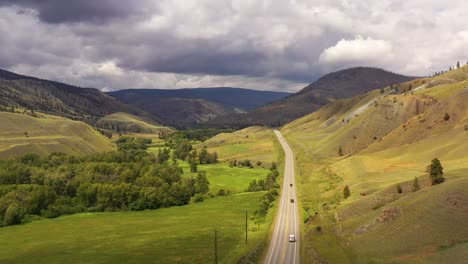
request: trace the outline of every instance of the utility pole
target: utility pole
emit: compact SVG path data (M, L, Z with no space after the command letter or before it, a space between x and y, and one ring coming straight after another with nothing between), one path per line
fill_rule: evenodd
M248 212L246 209L245 216L245 229L246 227L245 232L245 242L247 246L248 236Z
M215 264L216 264L218 263L217 258L217 232L218 232L215 228Z

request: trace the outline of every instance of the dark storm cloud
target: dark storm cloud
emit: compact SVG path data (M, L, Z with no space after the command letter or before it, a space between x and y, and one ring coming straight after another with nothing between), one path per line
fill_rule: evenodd
M17 6L29 8L37 10L39 18L43 21L49 23L83 22L102 23L115 18L124 18L135 13L143 12L142 7L145 1L141 0L124 1L120 0L37 0L0 0L0 6Z
M468 7L466 1L454 0L449 7L438 0L397 1L396 5L386 1L306 0L280 1L224 0L36 0L0 0L0 66L26 74L64 81L84 86L102 87L108 89L131 87L152 87L241 86L265 89L298 88L328 72L352 66L376 66L411 75L420 75L450 67L452 62L467 59L468 32L461 19Z

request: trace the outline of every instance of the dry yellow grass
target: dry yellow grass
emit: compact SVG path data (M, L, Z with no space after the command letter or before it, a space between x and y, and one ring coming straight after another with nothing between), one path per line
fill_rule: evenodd
M426 78L394 86L405 94L387 94L392 88L386 88L383 94L377 91L350 99L334 102L314 113L286 125L282 130L295 151L300 195L304 210L304 217L312 216L305 226L307 242L311 243L322 257L332 262L342 263L355 262L416 262L453 263L459 261L468 240L468 231L463 223L468 213L468 195L465 190L468 183L468 95L468 66L434 78ZM445 169L446 183L431 188L425 168L435 156L440 159ZM417 193L411 193L413 177L418 177L423 188ZM349 184L352 196L346 200L342 200L342 188ZM313 228L320 224L324 230L319 236ZM307 251L306 263L312 262L312 251ZM397 194L397 183L403 186L403 194ZM413 92L409 91L409 84L418 90ZM377 222L389 215L391 220ZM338 156L340 145L344 155ZM443 119L446 112L449 116L448 120ZM314 216L314 212L318 212L320 217Z
M244 160L248 159L254 162L261 161L259 162L268 163L275 162L279 160L277 148L275 144L276 140L272 129L264 127L250 127L245 129L231 133L225 133L219 134L212 138L196 146L200 148L206 145L211 153L215 151L218 153L220 160L226 161L227 160Z
M65 118L43 114L38 114L37 118L23 114L0 112L0 158L6 158L27 153L35 153L41 155L46 155L52 152L63 152L68 154L77 155L88 154L97 152L114 150L115 148L111 141L102 135L96 130L82 122L69 120ZM27 132L27 137L24 133Z

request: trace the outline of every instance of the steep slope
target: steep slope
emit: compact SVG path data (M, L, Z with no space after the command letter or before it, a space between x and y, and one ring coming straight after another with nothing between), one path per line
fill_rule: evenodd
M337 99L348 98L372 90L398 83L409 81L415 78L392 73L381 69L372 68L358 67L331 73L324 76L295 94L284 98L280 100L257 109L247 114L234 116L215 120L212 124L223 124L264 125L277 126L286 123L315 111L321 107Z
M0 112L0 158L6 158L28 153L35 153L41 155L46 155L52 152L63 152L68 154L77 155L91 154L95 152L110 151L115 148L109 139L105 137L91 127L80 121L73 121L65 118L43 114L36 114L37 118L25 114Z
M464 222L468 213L468 194L466 190L468 170L468 66L433 78L418 79L347 99L334 101L316 112L294 121L282 128L283 132L295 151L299 166L300 194L304 213L307 218L306 231L306 251L309 258L317 258L315 252L330 262L345 263L357 262L412 263L416 262L449 263L460 262L460 258L466 250L468 235ZM425 169L432 159L438 157L444 166L446 182L432 187ZM351 196L343 200L342 192L345 185L350 186ZM414 177L419 179L421 191L412 192ZM315 229L319 224L322 228L321 234L317 235ZM397 190L397 185L401 186L401 194Z
M289 93L252 90L237 88L218 87L214 88L206 88L184 89L171 90L151 89L135 89L123 90L107 93L123 102L140 108L154 115L158 116L167 123L176 126L185 126L205 122L217 117L249 111L289 95Z
M122 103L116 99L103 93L96 89L86 88L82 88L57 82L39 79L20 75L6 71L0 69L0 105L4 108L10 108L17 107L39 111L72 119L81 120L94 125L97 118L117 112L125 112L140 116L150 118L158 122L156 117L150 115L135 107L129 106Z

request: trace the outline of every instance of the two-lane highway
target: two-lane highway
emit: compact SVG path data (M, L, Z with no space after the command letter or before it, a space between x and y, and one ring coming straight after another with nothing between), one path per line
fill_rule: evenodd
M282 263L293 264L300 263L300 250L299 217L297 204L295 179L294 170L294 160L293 153L287 142L279 131L275 129L275 133L285 153L285 168L283 185L279 203L279 209L272 239L269 246L268 253L264 261L265 264ZM289 242L289 235L295 235L296 242Z

